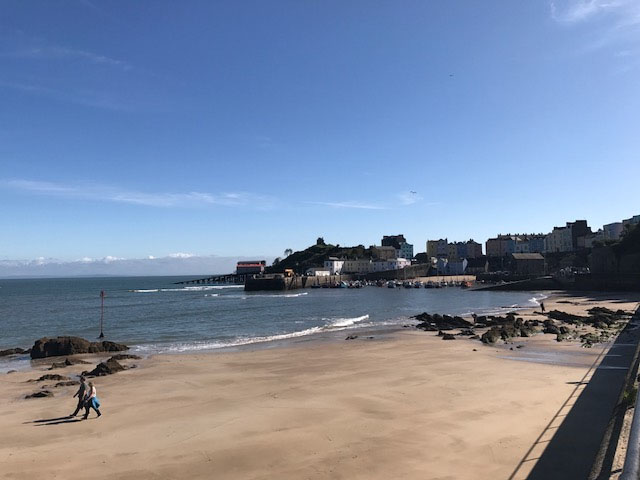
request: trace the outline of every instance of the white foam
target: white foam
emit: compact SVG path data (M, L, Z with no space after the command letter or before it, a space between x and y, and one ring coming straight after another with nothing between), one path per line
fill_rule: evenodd
M145 352L181 353L192 351L214 350L222 348L235 347L245 345L302 337L323 331L321 327L313 327L303 330L289 333L247 338L242 338L228 342L218 342L214 341L208 342L177 343L166 345L140 345L135 347L134 351Z
M129 290L130 292L139 293L152 293L159 292L159 289L135 289L133 290Z
M327 319L322 320L331 320L331 323L326 327L333 328L347 327L363 321L369 319L369 315L367 314L362 316L356 317L347 318Z
M207 294L203 295L206 297L217 297L221 294L215 293L211 294Z
M304 293L286 294L262 294L240 295L224 295L223 298L232 298L241 299L245 300L253 298L295 298L304 296L308 295L308 292L302 292Z
M172 288L162 289L159 291L166 292L180 292L187 291L185 292L194 291L200 291L217 290L233 288L244 288L244 285L206 285L202 286L190 286L179 288Z

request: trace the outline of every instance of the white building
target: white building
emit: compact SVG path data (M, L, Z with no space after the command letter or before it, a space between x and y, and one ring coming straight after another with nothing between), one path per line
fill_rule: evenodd
M368 273L373 271L372 261L368 259L360 259L356 260L345 260L342 269L342 273Z
M400 244L400 249L396 249L396 257L398 258L409 259L413 258L414 254L413 255L414 250L413 245L405 242Z
M377 261L373 262L373 267L372 272L377 272L402 269L412 264L409 259L403 258L396 258L392 259L383 261Z
M623 222L616 222L609 224L603 226L603 230L604 238L608 240L618 240L621 236L623 232Z
M554 227L553 231L545 237L545 252L568 252L573 250L572 235L571 227Z
M314 268L309 268L306 272L307 277L308 276L329 276L331 271L327 268L321 267L312 267Z
M345 261L334 257L330 257L329 259L324 261L324 268L328 269L331 275L341 274L342 272Z
M411 261L405 258L393 258L395 259L380 260L372 261L368 259L350 260L345 260L342 269L343 273L363 274L368 273L402 269L412 264Z

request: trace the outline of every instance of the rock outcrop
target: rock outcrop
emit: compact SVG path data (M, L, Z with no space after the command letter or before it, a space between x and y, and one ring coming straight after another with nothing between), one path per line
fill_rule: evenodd
M481 336L481 342L488 344L492 344L500 340L506 341L512 338L521 337L530 337L537 333L538 331L530 320L524 322L522 318L518 318L514 320L507 319L499 325L492 326L490 329Z
M67 366L71 366L77 364L88 364L89 362L77 359L72 360L68 358L67 358L62 362L54 362L48 370L51 370L61 368L66 368Z
M435 331L459 329L468 329L474 326L473 324L458 316L453 316L435 314L431 315L425 312L414 317L421 322L415 327L427 331Z
M29 353L29 351L18 347L4 350L0 350L0 357L12 355L23 354Z
M111 358L106 361L99 363L92 371L88 372L82 372L86 376L92 377L99 376L103 376L113 374L125 370L125 367L123 366L117 361Z
M68 377L56 374L46 374L44 375L43 375L37 379L28 380L28 382L32 382L45 381L49 380L52 381L65 381L72 380Z
M32 359L88 353L115 352L128 350L128 346L108 341L95 342L91 342L83 338L70 336L60 336L62 337L50 338L45 337L36 341L30 352Z
M136 360L140 360L141 358L140 356L131 354L116 354L111 357L111 359L119 361L122 360L130 360L128 359Z
M52 397L54 396L53 392L52 392L48 390L41 390L27 395L26 394L25 399L38 398Z

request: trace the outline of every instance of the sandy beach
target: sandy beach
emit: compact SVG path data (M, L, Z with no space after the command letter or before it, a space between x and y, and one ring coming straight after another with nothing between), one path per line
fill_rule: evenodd
M34 369L0 376L0 478L13 479L44 475L50 478L135 479L204 478L229 479L508 479L567 399L580 393L576 386L588 378L606 346L582 349L579 342L555 342L555 335L538 335L506 345L489 346L464 338L444 342L434 334L407 328L391 334L359 334L357 340L321 341L306 339L275 348L193 355L161 355L135 362L139 367L95 380L104 416L81 422L64 418L75 408L74 387L56 388L54 398L23 399L46 382L25 383L45 373L78 374L85 364L47 372L52 360ZM593 306L636 310L640 294L598 295L556 295L545 301L546 308L581 314ZM519 469L515 478L525 478L531 463ZM522 311L523 318L545 318L532 311Z

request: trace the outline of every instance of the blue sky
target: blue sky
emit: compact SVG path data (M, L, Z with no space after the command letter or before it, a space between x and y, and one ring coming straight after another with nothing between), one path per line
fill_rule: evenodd
M72 261L84 258L142 258L180 253L228 256L277 256L286 248L303 249L319 236L338 244L377 244L383 234L403 233L422 252L427 238L482 241L500 232L547 232L565 222L585 217L595 227L640 213L636 182L640 173L640 3L634 0L445 2L427 1L259 1L227 2L111 1L67 0L62 2L1 0L0 29L0 260L50 258Z

